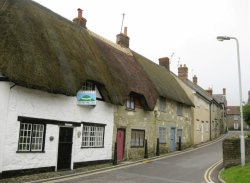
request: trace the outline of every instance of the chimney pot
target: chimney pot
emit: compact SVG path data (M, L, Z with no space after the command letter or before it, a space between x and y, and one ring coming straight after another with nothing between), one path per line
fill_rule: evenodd
M83 10L79 8L77 9L78 13L78 16L77 17L73 19L73 23L74 22L84 28L86 28L86 23L87 21L82 15Z
M180 67L178 69L178 77L183 80L189 79L188 78L188 66L187 68L186 64L184 64L183 68L181 64Z
M193 78L193 83L196 84L197 84L197 80L198 80L196 75L194 75Z
M212 88L208 88L210 89L206 90L211 97L213 95L213 91Z
M127 27L124 27L124 33L127 37Z
M116 37L116 43L123 47L128 48L129 48L129 37L127 35L127 27L124 27L124 33L117 34Z
M78 13L78 18L82 18L82 12L83 10L79 8L77 9Z
M226 93L226 88L223 88L223 94L225 97Z
M161 57L163 58L159 58L159 65L164 67L168 70L170 70L169 67L169 58L167 57Z

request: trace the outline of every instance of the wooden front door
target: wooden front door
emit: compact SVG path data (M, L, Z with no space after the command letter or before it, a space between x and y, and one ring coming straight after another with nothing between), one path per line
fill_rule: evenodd
M61 127L60 128L59 137L58 154L57 168L58 170L63 169L70 169L71 167L72 148L73 130L73 128Z
M123 160L124 152L124 148L125 140L124 135L125 137L125 130L121 129L118 129L117 134L117 160L119 161Z

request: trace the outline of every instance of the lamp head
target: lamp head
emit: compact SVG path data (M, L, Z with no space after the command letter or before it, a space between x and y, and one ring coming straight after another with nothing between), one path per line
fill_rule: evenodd
M219 41L230 40L230 37L224 36L217 36L217 40Z

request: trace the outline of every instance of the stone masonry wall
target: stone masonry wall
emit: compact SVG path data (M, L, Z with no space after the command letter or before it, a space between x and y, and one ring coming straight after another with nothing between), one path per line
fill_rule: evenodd
M240 146L240 140L239 138L236 138L232 139L225 139L223 142L223 162L224 168L228 168L236 165L240 165L241 163ZM248 138L249 139L245 139L245 158L246 162L250 162L250 139Z

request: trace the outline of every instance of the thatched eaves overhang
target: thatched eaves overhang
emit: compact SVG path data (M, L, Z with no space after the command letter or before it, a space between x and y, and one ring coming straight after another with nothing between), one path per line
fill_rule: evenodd
M96 82L106 101L110 102L114 104L123 105L129 94L134 92L144 96L149 110L153 110L159 95L191 106L189 98L174 79L165 71L161 72L161 68L138 54L129 50L124 50L113 45L95 35L89 31L58 15L46 8L36 3L29 0L0 0L0 72L11 81L17 84L25 87L43 90L53 93L57 93L74 96L81 87L84 82L88 80Z

